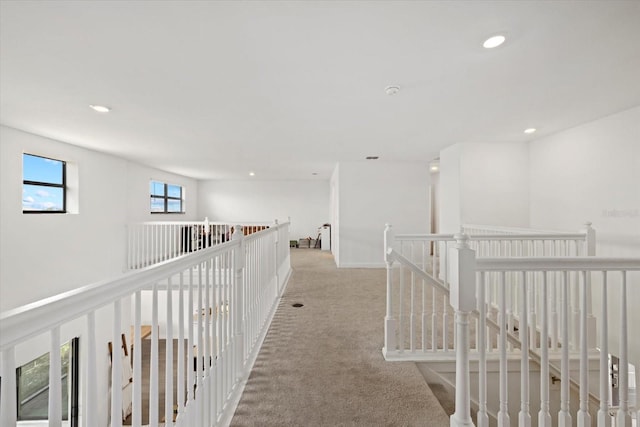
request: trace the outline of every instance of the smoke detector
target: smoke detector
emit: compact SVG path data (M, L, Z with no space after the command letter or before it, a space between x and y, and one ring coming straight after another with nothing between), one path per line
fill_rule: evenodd
M399 86L395 85L390 85L385 88L385 93L388 95L394 95L399 92L400 88Z

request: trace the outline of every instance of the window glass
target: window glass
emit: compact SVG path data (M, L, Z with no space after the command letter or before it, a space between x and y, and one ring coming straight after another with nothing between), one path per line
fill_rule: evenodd
M181 200L168 200L168 204L167 207L168 212L177 213L181 212Z
M160 182L152 181L151 180L150 187L150 194L153 196L159 196L164 197L165 188L165 184Z
M22 205L24 211L52 211L56 212L63 211L64 207L63 200L64 196L64 192L62 188L51 187L39 185L23 184L23 200Z
M16 373L18 400L17 416L19 421L32 420L44 420L48 419L49 373L50 355L47 353L17 368ZM62 406L62 415L64 420L68 420L69 414L69 401L71 353L71 342L67 342L61 346L61 350Z
M151 197L151 212L157 212L155 213L161 212L159 213L164 212L164 198L161 198Z
M183 189L179 186L173 185L167 185L168 189L168 194L167 192L168 197L179 198L181 198L181 189Z
M63 184L63 174L64 162L58 160L27 154L23 154L23 180L29 181L46 182L53 184Z

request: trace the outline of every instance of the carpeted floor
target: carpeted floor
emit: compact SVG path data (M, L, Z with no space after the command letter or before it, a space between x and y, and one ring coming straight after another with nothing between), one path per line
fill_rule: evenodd
M449 419L415 365L411 363L385 362L381 354L385 305L385 271L381 269L337 269L330 253L309 249L291 249L293 273L247 384L231 425L239 427L250 426L449 426ZM298 308L291 306L297 303L305 305Z

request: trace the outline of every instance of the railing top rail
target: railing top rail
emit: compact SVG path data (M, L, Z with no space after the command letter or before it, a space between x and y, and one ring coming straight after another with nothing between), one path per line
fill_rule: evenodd
M273 226L275 222L263 221L209 221L209 225L228 225L233 226L238 225L247 226ZM130 225L191 225L196 224L200 225L204 224L204 220L188 220L184 221L152 221L134 222Z
M418 267L412 262L399 252L391 248L387 252L392 258L396 260L410 269L421 278L427 280L433 286L441 292L448 293L449 291L447 287L442 283L432 276Z
M143 268L125 273L117 277L96 282L0 313L0 351L8 347L47 331L54 327L78 318L90 312L135 292L146 288L151 284L156 283L208 260L212 257L231 250L240 245L240 240L231 240L221 244ZM273 224L271 228L261 231L256 238L275 232L289 223L277 225Z
M397 241L408 240L417 240L438 241L451 241L455 240L454 238L454 234L398 234L394 236Z
M496 271L640 271L640 258L622 258L600 257L587 256L589 257L523 257L501 258L476 258L476 270L485 272Z
M468 234L469 240L474 241L496 241L519 240L553 241L562 240L586 240L586 233L573 233L537 234L477 234L479 235ZM413 240L438 241L455 241L454 234L400 234L395 236L396 240L401 241Z
M571 233L570 231L554 230L550 230L530 228L509 227L488 225L476 224L463 224L462 227L464 228L479 229L490 231L503 232L509 233L544 234L562 234Z

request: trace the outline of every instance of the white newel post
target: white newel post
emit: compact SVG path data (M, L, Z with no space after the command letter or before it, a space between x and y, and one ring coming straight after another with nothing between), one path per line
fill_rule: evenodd
M244 282L243 280L245 264L245 259L244 236L240 225L236 225L232 236L232 240L239 240L239 245L234 250L234 260L233 265L235 278L234 279L234 305L235 321L233 322L235 326L234 335L236 349L236 378L234 378L234 382L240 379L243 375L244 359L244 333L245 323L243 307L244 291Z
M469 316L476 306L475 288L476 284L476 263L475 252L468 245L468 236L461 233L455 235L456 245L449 249L449 270L450 292L450 303L455 313L456 365L455 413L450 418L450 427L474 426L470 413L470 384L469 361Z
M204 241L202 245L204 249L205 248L206 248L212 245L213 243L212 238L213 240L213 236L210 236L210 223L208 217L205 217L204 221L203 222L203 237ZM211 242L211 245L210 244L209 242Z
M595 349L597 345L597 321L593 313L591 278L589 274L587 278L586 288L585 288L587 296L587 330L588 332L587 341L589 349ZM591 226L592 222L586 222L582 231L585 235L584 255L589 256L596 256L596 230Z
M384 257L386 265L387 295L386 305L385 326L384 336L385 340L383 352L386 354L387 352L396 350L396 320L393 316L392 293L392 272L393 258L391 252L394 242L394 232L391 224L386 224L384 232Z

